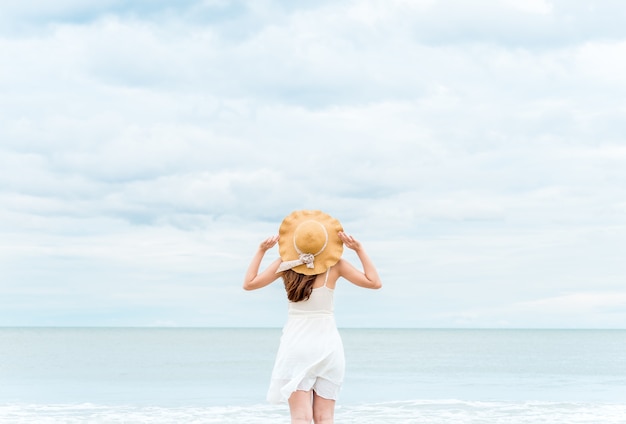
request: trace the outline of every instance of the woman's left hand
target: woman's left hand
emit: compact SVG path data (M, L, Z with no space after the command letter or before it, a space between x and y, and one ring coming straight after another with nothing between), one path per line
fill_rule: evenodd
M261 242L260 246L259 244L259 249L264 252L271 248L277 243L279 239L279 235L275 235L270 237Z

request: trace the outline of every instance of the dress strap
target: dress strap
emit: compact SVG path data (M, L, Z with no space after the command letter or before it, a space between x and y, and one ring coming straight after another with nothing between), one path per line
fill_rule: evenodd
M325 276L324 287L326 287L329 273L331 267L329 267L327 271Z

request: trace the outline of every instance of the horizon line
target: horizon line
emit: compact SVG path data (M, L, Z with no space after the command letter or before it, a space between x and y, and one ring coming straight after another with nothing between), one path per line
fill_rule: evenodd
M163 325L54 325L0 325L0 329L173 329L194 329L235 330L282 330L283 326L185 326ZM505 331L510 330L529 331L625 331L626 327L418 327L394 327L390 326L380 327L343 327L338 327L339 330L447 330L451 331L472 330Z

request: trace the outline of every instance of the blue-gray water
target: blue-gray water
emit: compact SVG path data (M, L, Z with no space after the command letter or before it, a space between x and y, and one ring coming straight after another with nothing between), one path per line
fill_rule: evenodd
M450 330L342 329L347 361L346 380L337 406L336 423L626 423L626 330ZM171 329L149 328L0 328L0 423L7 423L285 423L289 422L287 407L266 405L265 395L280 335L280 329Z

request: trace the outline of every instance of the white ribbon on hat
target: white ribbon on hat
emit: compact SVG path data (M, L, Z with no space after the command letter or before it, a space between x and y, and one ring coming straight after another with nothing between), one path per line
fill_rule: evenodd
M296 244L295 239L295 233L294 236L294 247L296 251L299 255L299 258L295 260L281 262L276 272L277 273L302 265L306 264L307 268L312 269L314 268L314 258L318 255L323 252L327 245L328 241L328 234L326 230L325 226L320 224L320 225L324 230L326 238L323 246L317 253L313 254L309 253L305 253L300 250Z
M299 259L289 261L281 262L276 272L281 272L292 268L301 265L306 264L307 268L314 268L314 254L300 254Z

